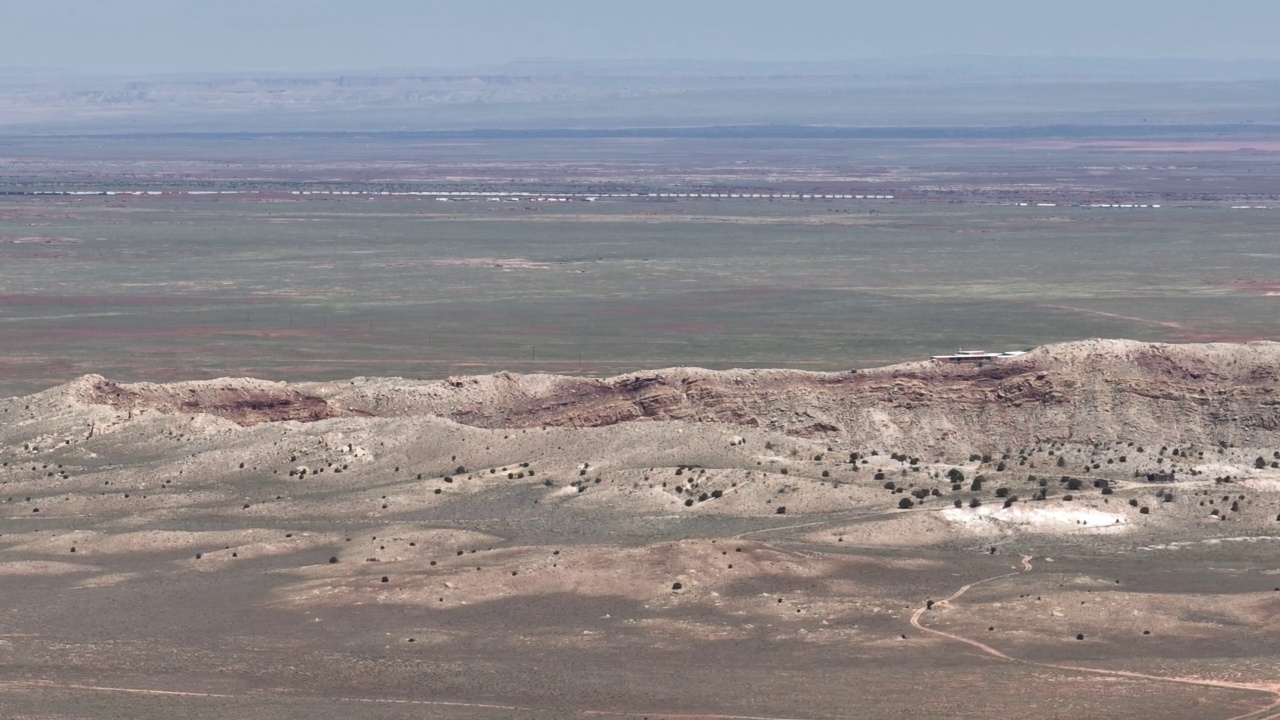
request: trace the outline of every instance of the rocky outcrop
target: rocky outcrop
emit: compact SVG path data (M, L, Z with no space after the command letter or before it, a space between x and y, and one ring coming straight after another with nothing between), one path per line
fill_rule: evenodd
M836 439L914 452L992 449L1046 441L1172 444L1280 446L1280 397L1276 396L1280 343L1177 345L1097 340L1045 346L1018 358L979 365L922 362L844 373L818 373L782 370L714 371L678 368L600 379L505 374L432 383L374 380L309 388L338 406L381 414L437 414L467 424L490 428L552 426L595 427L627 422L683 420L759 427L795 436Z
M208 412L244 425L282 420L315 421L333 417L434 415L484 428L595 427L637 422L686 421L755 427L789 435L918 453L992 450L1040 442L1178 444L1280 447L1280 343L1177 345L1098 340L1045 346L1017 358L978 365L921 362L841 373L764 370L713 371L680 367L603 379L502 373L432 382L360 378L347 382L288 385L258 381L225 380L167 385L118 385L102 380L89 383L88 400L121 408L146 407L171 412Z
M84 379L81 399L94 404L107 405L121 411L153 410L165 413L207 414L225 418L243 426L282 421L314 422L335 416L324 399L303 394L283 384L241 379L229 379L161 385L147 383L120 384L98 377Z

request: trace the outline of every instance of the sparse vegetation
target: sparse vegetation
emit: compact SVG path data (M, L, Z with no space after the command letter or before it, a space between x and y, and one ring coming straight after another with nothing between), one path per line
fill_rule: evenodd
M398 396L395 384L363 379L358 385L318 383L334 407L353 409L388 407L405 416L370 420L352 415L317 426L291 422L235 434L245 444L233 450L251 472L226 473L225 453L213 452L226 423L189 431L190 414L175 415L173 432L148 440L148 458L171 452L148 468L129 467L136 477L113 466L121 455L109 443L136 436L142 428L163 427L161 420L121 420L118 428L101 419L93 442L77 439L78 447L62 450L60 441L40 440L42 457L11 442L0 479L15 504L7 505L13 526L32 525L33 530L5 528L4 547L23 548L22 553L44 552L60 564L77 567L74 582L85 582L89 572L127 574L131 560L111 549L121 535L109 524L79 520L96 512L95 502L116 518L126 517L140 525L162 517L168 526L192 532L195 540L162 539L175 544L174 556L203 558L193 547L215 548L224 533L232 547L246 547L246 563L228 563L236 552L211 552L210 560L166 568L163 554L160 567L186 598L196 596L196 580L218 590L209 596L227 599L236 583L259 583L264 566L282 581L271 585L273 596L298 608L298 617L324 603L321 627L334 627L331 609L361 602L373 623L350 641L362 647L379 647L410 636L399 617L421 618L423 606L443 614L440 619L473 617L496 623L492 632L504 632L502 616L482 608L511 608L517 614L525 611L510 593L516 587L548 597L567 588L589 588L591 568L607 568L620 587L598 587L590 593L651 594L674 574L689 573L700 592L667 600L688 609L676 619L696 627L713 603L724 603L723 618L742 610L763 637L855 630L870 639L870 648L888 627L892 636L907 628L908 616L919 604L903 613L901 605L927 592L947 597L963 584L1018 571L1017 555L1045 552L1055 532L1068 536L1062 556L1112 553L1118 547L1157 571L1160 583L1176 584L1175 571L1190 570L1211 551L1215 559L1237 549L1226 547L1177 553L1158 547L1183 537L1198 539L1196 528L1212 525L1223 537L1261 537L1275 527L1267 517L1280 521L1273 492L1265 488L1271 475L1248 473L1271 465L1258 448L1234 448L1218 454L1213 443L1227 432L1187 427L1187 406L1178 406L1179 435L1190 438L1208 437L1210 461L1200 462L1196 448L1173 448L1159 468L1153 454L1119 442L1040 441L1037 437L1112 437L1113 419L1069 436L1060 428L1015 427L1038 412L1061 420L1064 412L1086 415L1090 407L1073 394L1077 382L1091 391L1112 393L1105 401L1124 402L1126 389L1094 382L1089 373L1107 373L1109 360L1101 353L1058 361L1047 354L1068 352L1051 348L1037 356L1034 363L1053 373L1052 384L1012 365L952 369L947 383L934 383L927 368L897 379L881 373L821 376L837 390L808 382L802 373L784 376L808 406L793 406L782 396L766 396L768 372L719 376L692 369L665 376L659 371L631 377L651 384L657 398L677 397L683 417L709 420L705 422L664 423L661 403L643 407L647 420L576 430L569 426L616 422L615 407L635 408L628 384L592 378L582 380L510 377L472 379L453 376L450 382L428 382ZM1079 622L1062 596L1088 591L1088 586L1069 584L1087 572L1073 559L1050 565L1037 554L1035 573L993 581L960 602L978 604L984 593L1003 602L1010 589L1044 593L1045 604L1033 608L1010 599L1004 613L1018 622L1006 622L1008 632L1024 633L1024 640L996 644L1015 656L1046 638L1069 636L1070 624ZM1014 389L1033 393L1028 399L1002 400L1002 421L989 429L991 437L974 440L977 430L957 422L948 392L970 404L979 392ZM613 640L612 629L630 621L648 622L662 612L661 602L640 613L619 614L614 599L575 604L572 599L563 606L579 614L578 623L603 636L589 642ZM1141 626L1124 628L1130 598L1108 592L1104 613L1091 598L1087 630L1102 641L1089 646L1099 653L1115 633L1135 635ZM912 592L899 592L899 586L872 580L905 555L899 551L868 548L873 545L893 547L897 537L922 546L930 564L910 569ZM833 601L826 581L812 572L816 562L835 567L846 561L870 580L858 583L856 598ZM357 572L361 553L403 578L395 591L377 587ZM343 569L316 569L315 548L333 549L346 530L355 535ZM859 416L841 406L855 401L904 423L879 435L877 425L848 421ZM921 622L959 633L971 631L972 612L931 614ZM875 385L883 390L898 380L913 394L903 395L901 408L864 394L863 386ZM1222 575L1223 588L1244 597L1257 591L1258 575ZM491 560L478 563L447 555L458 544L483 550L486 543L496 546ZM530 548L554 534L555 542L573 542L572 561ZM973 513L993 496L1008 509L1018 502L1047 499L1050 493L1076 504L1035 503L1007 512L994 511L998 504ZM485 406L508 385L521 398L517 409L502 406L501 414ZM972 456L972 465L951 468L965 455L954 455L954 447L1005 447L1005 451ZM1160 417L1134 427L1144 443L1158 444ZM786 627L761 614L757 605L767 602L772 610L805 622ZM573 264L546 272L609 272L605 262ZM1196 502L1215 502L1214 518L1226 511L1231 525L1210 524ZM747 549L727 568L728 537L740 535ZM1160 618L1159 635L1172 638L1180 621L1172 611ZM419 412L425 407L475 422L471 425L437 420ZM455 458L452 474L437 480L447 468L441 460L453 453L474 466L471 477ZM1114 517L1133 524L1111 533L1094 533L1098 518L1109 525ZM908 427L911 402L937 416ZM766 399L744 404L742 390L724 378L739 380ZM783 449L770 458L759 451L765 437L777 438ZM749 438L725 442L726 423L741 420L745 427L731 431ZM1138 400L1117 410L1115 418L1140 417ZM376 599L404 604L410 611L377 611ZM1005 548L1006 559L979 557L994 542ZM825 555L812 538L838 535ZM1068 608L1064 620L1051 620L1050 605ZM843 464L849 437L867 452L848 452L849 464ZM987 373L976 387L965 385L969 373ZM54 587L64 580L52 574L34 581ZM112 588L81 593L90 598L117 594ZM786 516L789 506L801 508L799 516L767 520L767 515ZM541 383L556 383L556 396L541 395ZM1196 475L1197 467L1222 476L1218 482ZM411 650L434 649L434 633ZM773 416L743 417L757 407L766 407ZM540 468L531 483L503 482L534 477L526 458ZM572 406L578 394L589 400L588 411ZM623 461L602 457L600 453L625 450ZM1085 217L1086 207L1052 212ZM22 439L36 437L24 415ZM151 446L173 446L182 437L177 452L150 450ZM1226 626L1221 631L1226 643L1240 635ZM598 457L594 472L587 469L581 457ZM476 205L478 217L497 216L485 206ZM1019 442L1013 435L1024 430L1039 434ZM684 651L677 637L670 649L672 658ZM395 461L407 472L397 475L386 470ZM31 558L8 549L9 558L25 562ZM56 460L67 460L68 473L57 472ZM105 405L93 411L106 419L112 411ZM1132 371L1135 384L1146 380L1141 369ZM830 576L843 579L854 573L838 569ZM1165 367L1159 352L1150 360L1155 367ZM1150 507L1162 508L1155 518L1131 518L1150 515ZM1247 489L1247 499L1225 491ZM879 611L873 621L864 621L872 607ZM68 535L71 527L84 528L84 535ZM1233 370L1231 377L1246 377L1247 369ZM1145 344L1133 346L1132 353L1148 352ZM867 473L851 474L865 460ZM212 527L220 534L215 542L206 534ZM1067 471L1081 476L1056 482ZM1178 485L1144 484L1170 482L1176 470ZM383 539L370 542L366 527ZM284 458L312 469L284 465ZM1073 469L1054 472L1052 462ZM614 394L627 402L611 407ZM396 514L377 511L395 504ZM1054 397L1033 395L1050 388ZM206 476L218 476L220 485L214 486ZM1213 498L1200 493L1217 486ZM1231 413L1251 411L1244 403ZM796 478L788 477L790 467L799 469ZM65 558L69 545L78 558ZM1106 505L1116 493L1125 499ZM939 647L936 638L921 647ZM471 207L463 207L458 217L466 217ZM1077 372L1072 364L1085 364L1087 369ZM414 478L410 491L400 484ZM1139 512L1122 510L1124 501ZM671 583L672 591L684 589L680 583ZM9 537L18 532L31 533L28 537ZM157 620L158 634L168 624ZM9 419L20 406L10 405ZM327 564L340 562L335 552ZM1261 553L1261 544L1246 550ZM703 659L689 656L691 666ZM723 545L707 548L717 538ZM809 419L795 411L811 411ZM985 482L993 471L995 484ZM788 602L776 602L785 592ZM929 599L926 609L938 607ZM70 538L83 537L78 546ZM451 497L440 497L446 487Z

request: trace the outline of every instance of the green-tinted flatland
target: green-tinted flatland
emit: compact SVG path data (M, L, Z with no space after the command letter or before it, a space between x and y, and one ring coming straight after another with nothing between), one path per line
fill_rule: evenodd
M1280 336L1280 297L1266 295L1280 269L1271 210L1232 210L1222 204L1125 209L849 202L750 202L444 203L422 198L316 199L282 195L211 200L164 197L9 198L0 202L0 393L23 393L93 371L128 381L247 375L284 379L320 379L367 375L433 376L497 370L614 373L660 366L850 368L916 358L960 346L1008 349L1094 336L1180 341L1269 339Z

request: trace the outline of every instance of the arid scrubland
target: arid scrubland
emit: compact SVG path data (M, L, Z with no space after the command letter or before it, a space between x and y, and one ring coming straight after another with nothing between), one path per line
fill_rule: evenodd
M8 609L0 619L1 702L13 717L76 716L96 702L132 717L171 711L198 716L293 717L324 705L357 717L657 716L848 717L854 703L877 715L920 712L970 718L1051 706L1095 717L1264 717L1277 698L1274 619L1280 610L1280 403L1275 396L1280 344L1164 345L1123 341L1089 341L1041 347L1021 358L979 365L916 363L845 373L669 369L605 379L500 373L427 382L387 378L292 384L235 379L157 385L116 383L96 375L0 404L0 566ZM900 688L868 700L865 682Z

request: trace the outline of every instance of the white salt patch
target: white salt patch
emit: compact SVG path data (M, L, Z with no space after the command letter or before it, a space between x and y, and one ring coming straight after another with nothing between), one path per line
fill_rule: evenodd
M942 511L943 517L950 522L971 529L999 529L1013 527L1031 531L1066 532L1080 530L1117 532L1127 528L1127 519L1122 515L1086 508L1044 508L1017 504L1009 508L983 506L976 508L953 508Z

